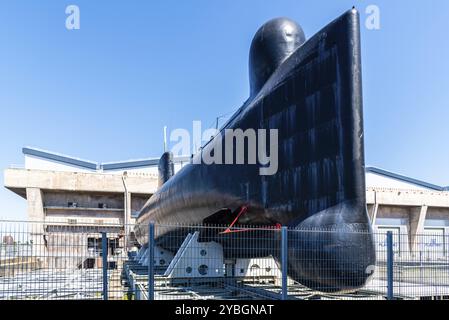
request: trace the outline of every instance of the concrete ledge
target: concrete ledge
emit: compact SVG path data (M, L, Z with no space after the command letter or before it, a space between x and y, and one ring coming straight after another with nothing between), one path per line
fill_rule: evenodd
M368 204L373 204L375 203L383 205L414 206L420 207L424 205L431 207L449 208L449 192L444 191L420 190L386 189L388 188L368 188L366 194L366 199Z
M4 172L4 183L5 187L16 193L28 188L35 188L47 190L56 190L84 192L101 192L122 193L126 191L123 182L124 176L115 174L95 173L67 172L38 170L18 169L6 169ZM126 175L126 181L128 192L139 194L149 194L154 193L157 189L157 177L145 175Z

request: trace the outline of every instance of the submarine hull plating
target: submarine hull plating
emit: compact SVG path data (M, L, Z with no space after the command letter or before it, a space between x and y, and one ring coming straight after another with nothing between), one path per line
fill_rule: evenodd
M272 175L260 175L259 164L247 164L188 164L168 180L149 200L140 212L135 232L140 243L146 244L149 221L168 226L156 229L156 239L163 247L165 239L170 238L173 246L172 233L181 231L175 224L230 224L242 208L248 208L238 219L238 225L287 226L293 230L289 232L288 275L308 287L327 292L354 289L363 286L370 275L370 266L375 264L374 243L366 207L363 132L359 15L352 9L331 23L291 53L275 70L258 92L251 96L222 129L256 129L278 129L278 171ZM280 232L272 231L272 240L263 232L258 243L251 242L251 250L245 249L244 233L215 234L213 240L222 243L227 257L267 256L272 255L279 260ZM223 134L216 137L195 157L199 157L220 142L224 147L225 143ZM314 230L329 230L323 233Z

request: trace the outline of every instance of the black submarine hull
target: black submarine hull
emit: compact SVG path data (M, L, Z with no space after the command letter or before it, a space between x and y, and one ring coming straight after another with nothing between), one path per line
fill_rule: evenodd
M350 10L327 26L290 54L273 72L263 84L234 115L221 131L228 129L278 129L278 171L272 175L260 175L260 164L188 164L172 177L152 196L140 212L135 232L140 243L146 244L148 223L152 221L167 226L156 229L156 241L163 246L168 246L167 238L174 247L181 245L173 243L173 234L183 231L177 225L208 224L228 225L244 207L245 211L238 219L238 226L253 225L271 228L282 225L289 227L288 272L290 277L313 289L329 292L361 288L371 274L375 259L374 241L366 207L360 45L359 16L355 10ZM227 257L239 258L272 255L279 261L280 231L252 231L220 234L206 237L222 244ZM224 134L220 134L203 148L192 162L197 163L204 152L209 152L220 139L224 146ZM245 247L247 237L260 239L251 244L251 250Z

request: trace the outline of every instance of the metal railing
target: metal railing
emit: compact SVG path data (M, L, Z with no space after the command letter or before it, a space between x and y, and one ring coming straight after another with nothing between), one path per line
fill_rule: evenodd
M346 243L337 239L346 239L355 234L333 230L297 230L251 226L229 228L225 226L149 225L145 244L138 243L133 232L126 234L124 230L134 230L134 226L116 224L90 225L70 225L66 223L0 221L0 299L101 299L108 300L225 299L320 299L324 300L407 299L449 299L449 267L448 236L442 233L428 231L417 235L401 234L393 230L371 234L357 234L356 239L373 238L376 258L375 264L370 265L348 254ZM359 277L361 264L367 277ZM365 252L357 252L361 257ZM330 288L329 283L337 287Z

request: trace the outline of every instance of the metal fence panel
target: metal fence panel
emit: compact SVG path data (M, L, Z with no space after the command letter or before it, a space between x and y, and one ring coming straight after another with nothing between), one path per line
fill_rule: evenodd
M366 265L363 260L351 256L351 250L346 250L351 244L345 242L350 231L324 230L292 230L254 226L240 226L230 229L226 226L148 225L150 243L138 244L132 232L126 235L125 230L133 230L134 226L112 225L66 224L54 222L28 222L0 221L0 299L107 299L111 300L224 299L266 300L271 299L355 300L374 299L449 299L449 273L448 236L434 228L414 236L393 231L388 242L387 229L371 234L358 234L353 238L363 242L364 237L373 237L376 248L376 265ZM294 271L308 267L310 277L298 280ZM340 288L354 288L345 290L334 290L330 284Z

